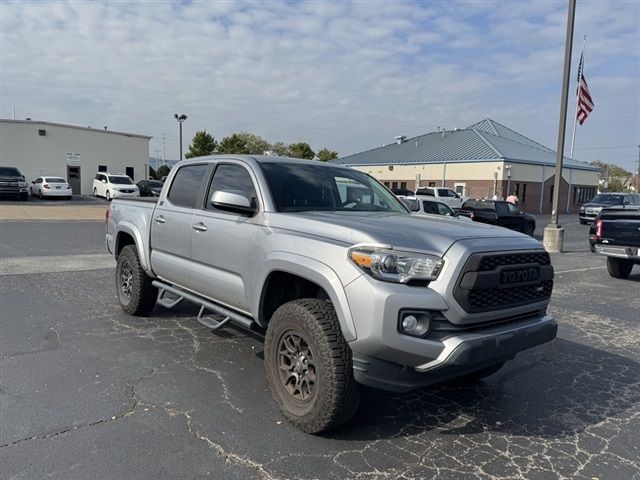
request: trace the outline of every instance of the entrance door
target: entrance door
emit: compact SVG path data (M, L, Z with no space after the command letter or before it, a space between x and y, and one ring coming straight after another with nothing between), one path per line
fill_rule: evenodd
M80 166L71 166L67 165L67 178L68 182L72 189L72 193L77 195L81 195L81 173Z

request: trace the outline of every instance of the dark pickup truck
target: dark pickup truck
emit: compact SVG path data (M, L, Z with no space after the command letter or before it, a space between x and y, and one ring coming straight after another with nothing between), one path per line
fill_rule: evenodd
M517 206L509 202L498 200L467 200L458 211L459 214L466 216L477 222L500 226L521 232L532 237L536 227L535 216L521 211Z
M607 268L610 275L616 278L627 278L635 264L640 264L640 207L633 206L626 208L622 207L602 210L596 219L595 226L595 249L597 253L607 256Z

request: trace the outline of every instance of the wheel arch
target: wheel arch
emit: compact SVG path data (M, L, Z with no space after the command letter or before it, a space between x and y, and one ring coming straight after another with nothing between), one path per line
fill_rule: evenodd
M348 304L347 298L342 285L336 273L328 266L316 260L303 256L281 252L277 253L265 261L262 273L257 276L257 284L255 299L252 304L254 315L260 325L266 328L272 315L279 306L289 301L300 298L327 298L333 304L345 341L351 341L357 338L355 327Z
M118 231L116 237L114 252L115 257L117 258L123 248L127 245L135 245L137 250L142 268L149 274L152 274L150 266L148 252L144 245L140 232L134 225L127 222L120 222L118 226Z

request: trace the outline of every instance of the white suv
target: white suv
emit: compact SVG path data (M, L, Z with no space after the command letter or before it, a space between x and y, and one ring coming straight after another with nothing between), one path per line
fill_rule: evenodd
M97 173L93 183L93 192L94 196L101 196L109 200L118 197L138 197L140 196L138 187L133 182L131 178L123 174L113 174L103 172Z

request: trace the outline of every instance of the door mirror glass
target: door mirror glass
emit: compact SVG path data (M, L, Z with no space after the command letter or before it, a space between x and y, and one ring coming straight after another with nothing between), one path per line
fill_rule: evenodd
M106 179L102 179L101 182L106 184L107 183Z

